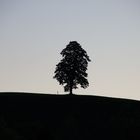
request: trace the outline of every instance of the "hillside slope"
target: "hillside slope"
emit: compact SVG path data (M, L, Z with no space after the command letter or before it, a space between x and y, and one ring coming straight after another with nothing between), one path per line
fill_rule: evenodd
M117 140L133 140L138 139L140 130L140 102L138 101L111 98L92 96L81 96L75 95L71 96L67 95L53 95L41 94L19 93L0 93L0 140L63 140L98 140L102 139Z

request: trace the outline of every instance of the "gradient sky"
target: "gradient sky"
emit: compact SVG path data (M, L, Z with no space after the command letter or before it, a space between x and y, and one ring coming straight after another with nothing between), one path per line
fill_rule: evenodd
M60 61L61 57L60 52L69 42L74 40L78 41L87 52L92 61L89 65L88 70L89 77L88 78L90 85L86 90L79 89L74 91L74 93L88 94L124 98L128 98L140 100L140 0L0 0L0 91L40 92L57 94L57 92L62 93L63 89L53 77L56 64Z

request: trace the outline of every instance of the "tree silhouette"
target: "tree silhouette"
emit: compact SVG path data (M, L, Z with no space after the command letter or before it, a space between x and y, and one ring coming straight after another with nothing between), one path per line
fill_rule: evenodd
M75 41L71 41L66 47L66 48L62 50L61 54L63 58L56 66L55 74L53 78L57 79L60 85L64 85L64 90L65 92L69 91L71 95L72 94L72 90L78 88L77 85L80 84L82 88L87 88L89 85L88 80L85 78L89 75L86 72L88 64L91 60L89 58L86 51L82 48L80 44Z

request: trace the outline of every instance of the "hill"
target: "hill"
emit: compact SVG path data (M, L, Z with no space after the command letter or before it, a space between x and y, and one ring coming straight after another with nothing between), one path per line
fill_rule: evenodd
M0 140L100 140L104 139L111 140L133 140L138 139L139 135L140 127L140 102L138 101L122 99L111 98L94 96L76 95L71 96L67 95L54 95L42 94L20 93L0 93Z

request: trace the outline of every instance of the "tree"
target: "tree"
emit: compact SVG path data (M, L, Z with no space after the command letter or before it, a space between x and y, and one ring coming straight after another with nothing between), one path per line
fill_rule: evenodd
M56 66L55 74L53 78L54 78L58 81L60 85L64 85L64 90L65 92L69 91L71 95L72 94L72 90L78 88L77 85L80 84L82 88L87 88L89 85L88 80L85 78L89 75L86 72L88 64L91 60L90 61L88 54L87 56L87 52L83 49L79 43L75 41L71 41L66 47L66 48L62 50L61 54L63 58Z

